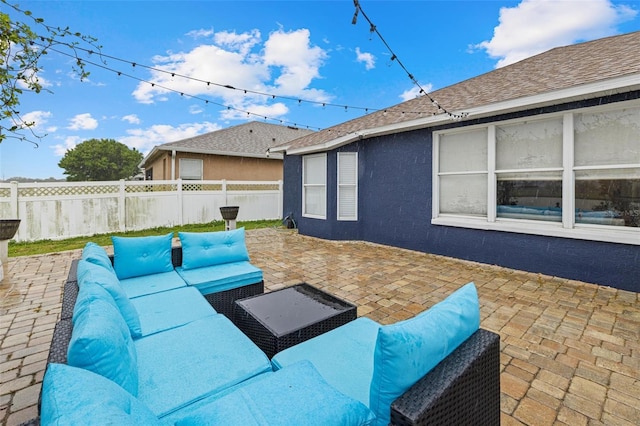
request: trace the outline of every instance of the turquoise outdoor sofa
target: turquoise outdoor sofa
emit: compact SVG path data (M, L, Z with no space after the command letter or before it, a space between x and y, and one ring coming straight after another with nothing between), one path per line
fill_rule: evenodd
M157 271L176 251L154 248L164 236L145 239L114 240L114 256L110 259L102 248L89 242L65 285L63 312L71 310L70 318L62 318L56 325L41 393L40 416L30 424L91 424L263 425L316 424L320 425L415 424L462 424L462 419L473 419L472 424L499 424L499 336L479 328L479 302L474 284L469 283L432 308L411 319L385 327L364 317L280 353L271 360L225 316L217 312L194 286L166 286L165 275L172 271ZM183 250L183 264L211 252L211 247L196 251ZM195 239L200 242L221 236L206 232ZM145 271L146 275L138 275L133 269Z

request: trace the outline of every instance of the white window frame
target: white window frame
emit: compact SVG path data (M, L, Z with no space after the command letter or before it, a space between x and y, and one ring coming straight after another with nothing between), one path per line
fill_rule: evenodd
M185 158L179 158L179 171L180 179L185 180L203 180L203 159ZM185 163L193 163L194 167L199 169L199 177L193 177L197 175L187 175L186 178L184 174L185 168ZM188 167L187 170L191 170ZM196 167L196 162L198 164Z
M640 228L575 223L575 171L582 169L574 166L574 113L593 113L640 107L640 100L612 104L600 107L583 108L569 111L522 118L496 123L452 129L433 133L432 156L432 213L431 224L475 229L500 231L588 240L640 245ZM562 222L549 222L521 219L498 218L496 210L496 146L495 129L496 125L515 124L519 122L553 118L563 117L563 150L562 173L563 184L562 205ZM439 148L441 135L456 132L464 132L485 126L488 130L487 144L488 160L487 174L488 184L487 207L487 217L482 217L448 214L441 214L439 205L440 195ZM625 164L623 168L640 168L640 163Z
M327 203L327 193L326 189L327 175L327 153L322 153L320 154L306 155L302 157L302 177L301 175L302 183L302 216L305 217L319 219L326 219ZM323 193L324 197L324 212L320 215L307 213L306 202L306 193L307 189L312 187L316 188L320 187L324 189ZM324 166L323 168L324 174L322 183L314 184L305 182L305 173L306 161L311 158L322 158Z
M358 157L357 152L339 152L337 155L337 209L336 214L339 221L358 221ZM352 216L340 215L341 207L340 201L341 199L341 191L345 189L353 189L354 193L354 213ZM342 158L353 157L355 166L354 181L347 183L341 183L342 161Z

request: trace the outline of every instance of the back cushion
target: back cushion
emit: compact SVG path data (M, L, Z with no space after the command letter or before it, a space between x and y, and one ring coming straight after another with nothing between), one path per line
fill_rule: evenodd
M88 284L94 284L103 287L112 297L117 307L128 326L132 337L137 338L142 335L140 319L134 306L126 294L114 272L111 272L100 266L90 263L85 260L80 260L78 264L78 283L81 294L83 287ZM75 304L77 309L78 303Z
M110 303L104 300L96 299L74 312L72 334L67 354L68 365L86 369L111 380L133 395L137 397L138 387L137 358L133 341L127 326L117 309Z
M88 242L83 250L81 258L89 262L103 267L110 271L115 273L112 263L107 253L104 248L92 242Z
M459 289L444 300L413 318L390 325L379 327L374 356L374 369L370 392L370 407L376 415L376 425L388 425L390 418L390 404L432 369L478 329L480 324L479 301L474 283L469 283Z
M124 237L112 236L112 240L114 249L114 268L118 278L123 279L172 271L174 269L171 256L173 232L162 236L132 237Z
M67 425L72 426L85 424L118 425L154 425L159 424L157 417L143 404L119 386L101 376L86 370L63 364L50 363L47 368L42 385L40 424L45 425Z
M245 231L243 227L232 231L207 232L201 233L179 232L179 235L182 247L182 268L185 270L227 263L243 261L249 261L249 257L245 242Z

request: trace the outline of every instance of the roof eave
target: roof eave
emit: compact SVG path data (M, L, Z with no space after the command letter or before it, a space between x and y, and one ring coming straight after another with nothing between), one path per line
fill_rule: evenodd
M463 111L453 111L453 115L465 114L467 118L479 118L519 111L527 109L587 99L595 97L640 89L640 73L637 73L553 91L470 108ZM279 151L285 151L289 155L297 155L328 151L362 139L431 127L451 121L450 115L440 114L414 120L361 130L317 145L290 149L286 147L277 147Z
M140 169L143 169L146 163L157 154L158 150L158 147L153 147L151 151L144 157L138 165L139 170Z
M212 150L208 149L171 146L159 146L154 148L154 150L173 151L187 153L213 155L225 156L242 157L266 159L282 159L282 154L278 153L274 156L272 150L268 156L266 149L264 153L245 153L224 151Z

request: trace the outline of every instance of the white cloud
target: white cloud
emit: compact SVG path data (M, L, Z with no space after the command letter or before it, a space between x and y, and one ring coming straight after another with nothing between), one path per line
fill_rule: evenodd
M65 138L62 144L57 144L50 147L54 150L54 155L61 157L65 155L67 151L74 148L77 144L81 143L82 139L78 136L70 136Z
M193 115L195 115L200 114L204 112L204 110L201 105L194 104L189 106L189 113Z
M266 65L278 68L281 74L273 81L285 94L300 95L310 93L305 90L312 80L320 77L319 70L327 56L326 52L319 47L310 47L310 31L305 29L295 31L285 32L281 30L271 33L264 46L264 61Z
M372 53L361 52L359 47L356 47L356 58L357 62L361 62L365 63L365 69L368 70L375 68L375 57Z
M221 129L220 125L209 122L203 122L201 123L188 123L182 124L176 127L169 125L154 125L147 128L133 129L127 130L127 136L123 136L115 139L123 143L131 148L135 148L146 155L153 147L157 145L176 141Z
M48 111L43 111L37 110L33 111L23 114L22 117L23 121L27 123L33 123L32 129L36 130L43 129L48 120L52 115L52 113Z
M285 115L289 112L289 108L283 103L278 102L270 105L254 105L251 109L251 114L237 110L229 109L222 111L221 115L221 119L228 120L246 119L251 120L258 120L265 117L269 118L280 117Z
M214 44L202 44L189 51L153 57L154 66L169 73L151 71L151 78L145 79L155 82L154 86L147 83L140 83L132 94L138 102L149 104L169 100L173 91L208 99L232 108L222 111L223 116L238 116L238 109L258 114L284 114L289 111L285 106L274 104L271 98L228 88L224 86L264 93L294 97L326 103L332 99L325 91L309 88L312 81L321 77L319 71L328 54L319 47L311 45L309 31L305 29L287 32L281 29L271 33L266 41L262 42L260 31L256 30L240 33L224 31L213 34ZM177 75L184 75L201 81L182 78ZM267 115L275 119L281 115ZM207 86L206 81L215 83ZM169 87L170 91L159 86Z
M202 38L206 38L210 37L214 34L214 30L212 29L199 29L197 30L193 30L188 32L186 35L195 39Z
M238 34L234 32L223 31L215 34L214 40L219 46L239 53L243 56L247 56L251 49L261 41L261 33L256 29L255 29L247 33Z
M130 114L122 117L122 121L125 121L131 124L139 124L142 122L136 114Z
M504 7L500 9L499 25L495 27L492 39L475 45L475 48L485 50L490 57L499 59L495 67L502 67L558 46L562 46L612 35L617 33L615 26L622 22L632 19L637 15L638 11L626 5L615 5L609 0L558 1L554 0L524 0L515 7Z
M98 128L98 121L92 117L90 113L82 113L84 114L79 114L75 116L69 120L70 123L67 129L74 130L92 130Z
M420 89L418 86L414 85L412 88L405 91L398 96L404 101L410 100L424 95L420 93ZM433 88L432 84L427 84L429 85L423 85L422 87L427 93L431 92L432 88Z

